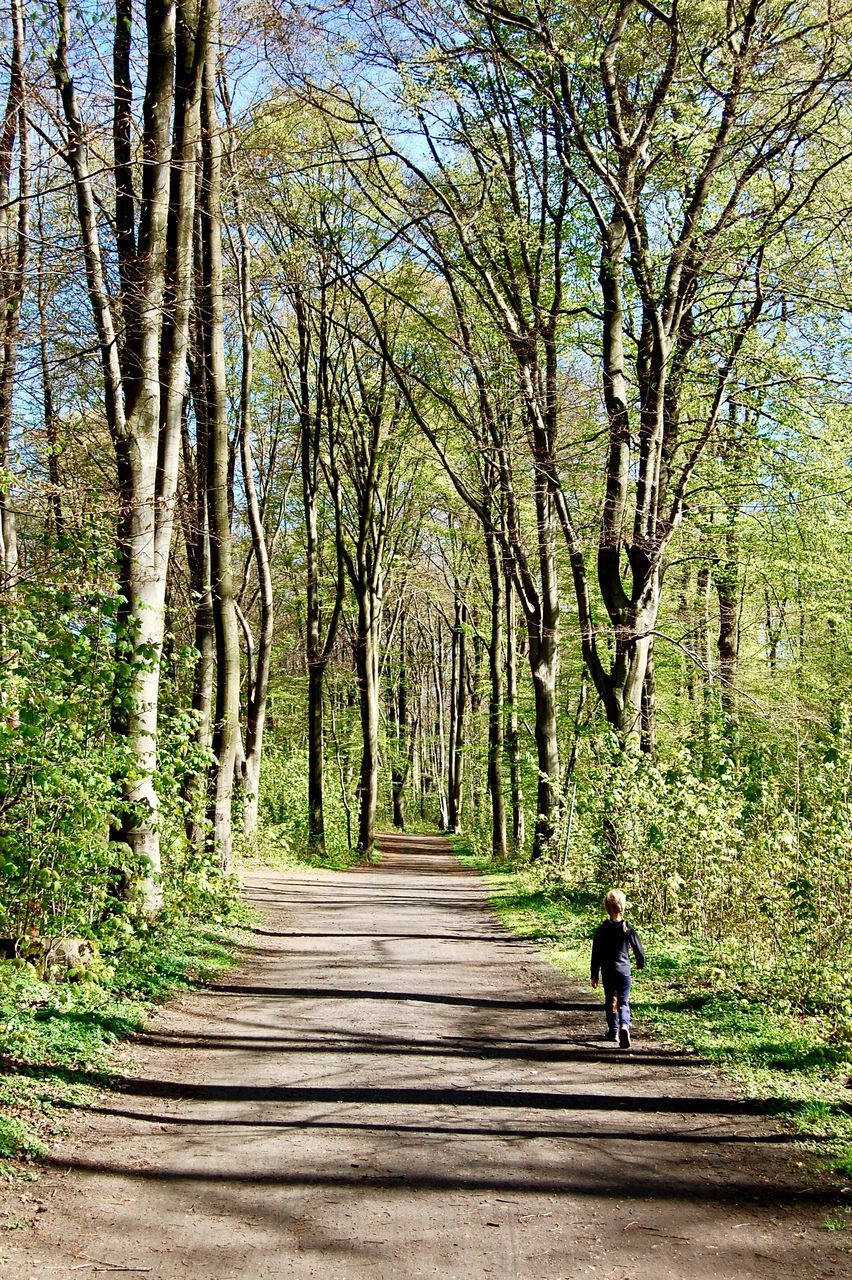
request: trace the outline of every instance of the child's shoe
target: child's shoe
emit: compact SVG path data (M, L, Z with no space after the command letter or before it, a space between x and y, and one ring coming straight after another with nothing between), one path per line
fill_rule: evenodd
M630 1048L631 1044L631 1039L629 1029L626 1027L622 1026L619 1032L618 1041L621 1048L624 1049Z
M618 1040L618 1036L617 1032L613 1029L606 1032L604 1039L609 1042L615 1042Z

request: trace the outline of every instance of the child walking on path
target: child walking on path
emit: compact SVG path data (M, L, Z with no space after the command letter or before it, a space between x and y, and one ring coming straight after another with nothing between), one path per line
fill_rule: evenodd
M622 1048L630 1048L630 1015L629 998L631 983L630 949L634 953L638 969L643 969L645 962L645 954L639 935L624 918L626 899L622 892L612 889L603 900L609 918L598 926L593 937L591 959L591 981L594 988L598 986L599 976L603 981L607 1027L606 1040L618 1042Z

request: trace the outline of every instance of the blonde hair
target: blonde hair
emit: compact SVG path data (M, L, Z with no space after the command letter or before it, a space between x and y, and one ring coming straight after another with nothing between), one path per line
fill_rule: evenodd
M606 895L603 902L604 907L607 913L611 918L615 919L619 916L623 916L626 905L626 896L621 890L610 890Z

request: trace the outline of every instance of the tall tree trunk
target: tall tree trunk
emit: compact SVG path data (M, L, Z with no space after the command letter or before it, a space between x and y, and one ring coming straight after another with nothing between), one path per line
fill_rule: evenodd
M641 716L641 747L644 754L653 754L656 749L656 685L654 651L653 639L648 651L645 674L642 691Z
M158 760L160 665L165 628L165 598L172 537L188 319L188 287L174 294L184 315L166 318L169 305L167 273L170 263L170 240L174 246L174 264L183 282L192 244L183 240L191 182L180 183L180 168L188 164L197 139L197 99L189 101L183 81L179 102L174 94L176 64L175 13L164 5L151 5L147 11L147 74L143 112L146 158L133 263L127 244L119 244L122 267L122 316L126 333L116 398L122 401L125 420L113 433L118 439L117 452L128 475L123 531L126 536L130 618L136 661L130 696L128 740L134 767L127 789L130 816L122 832L136 858L150 869L144 893L150 911L157 911L162 901L158 801L155 779ZM118 130L115 134L117 194L121 199L122 175ZM176 130L186 122L188 137L172 139L169 129L174 108ZM175 204L172 200L172 178L179 194ZM96 238L94 208L90 212Z
M439 618L436 629L432 654L435 703L436 761L435 773L439 807L439 830L446 831L449 827L448 789L449 773L446 739L446 716L444 690L444 657L443 634Z
M205 753L212 747L213 687L215 669L215 643L210 572L210 547L207 514L206 487L206 425L203 416L197 416L197 446L193 452L185 415L182 430L184 468L183 472L181 514L187 560L190 594L194 612L193 627L193 646L196 652L191 705L195 721L195 742ZM185 826L190 848L201 853L205 844L206 776L193 765L184 778L181 791L186 813ZM203 413L203 358L200 352L192 364L192 377L197 415Z
M646 676L651 657L660 599L660 573L658 565L652 564L646 554L633 547L630 552L632 591L628 597L621 583L618 552L610 555L610 547L600 547L598 569L599 583L615 633L614 656L610 673L605 672L596 651L586 657L592 678L602 698L607 716L625 747L641 748L643 737L643 705L646 694L651 698L653 687L651 683L646 690ZM650 703L645 709L650 713Z
M716 567L713 575L717 592L719 612L719 627L717 643L719 658L719 672L721 705L729 717L735 710L734 696L736 683L739 649L739 552L735 520L736 514L732 512L726 528L724 558Z
M334 463L327 478L335 516L335 581L333 605L323 638L320 567L319 495L323 427L328 429L330 443L335 431L333 406L328 384L330 375L329 332L325 288L320 287L319 304L313 309L314 325L300 285L293 290L297 343L297 374L293 380L298 396L301 483L306 542L305 549L305 660L308 673L308 844L318 852L325 848L324 810L324 676L335 643L343 601L345 581L344 538L339 474Z
M646 679L652 658L653 637L644 632L640 624L635 627L640 638L633 640L624 656L625 672L621 688L616 690L619 708L616 724L622 744L642 747L643 733L646 690Z
M29 249L29 153L25 79L24 16L21 0L11 0L12 35L9 84L0 139L0 592L14 588L18 570L18 553L15 514L7 488L6 474L12 423L13 396L22 304L24 295ZM13 159L16 143L18 151L17 177L18 193L17 208L12 196Z
M260 785L274 627L274 606L272 576L263 516L255 482L252 443L253 430L251 404L254 371L253 356L254 327L251 252L244 216L238 169L234 153L236 144L227 85L222 74L221 81L229 139L229 174L238 239L239 313L242 353L238 440L253 559L257 575L259 602L259 632L254 654L254 668L246 708L244 757L242 763L243 807L243 831L247 837L253 836L257 828Z
M450 635L450 671L448 709L447 756L446 765L447 811L447 830L453 831L453 802L452 798L456 768L455 763L457 748L457 712L458 704L457 691L458 669L458 646L455 625Z
M74 183L87 286L101 353L105 414L115 449L120 491L119 546L127 632L132 651L126 695L129 708L124 727L132 766L125 784L126 817L120 832L145 875L144 898L148 911L157 912L162 902L158 799L156 785L160 665L165 623L165 591L172 537L188 338L195 186L202 67L211 37L208 5L184 0L178 6L155 0L145 10L145 73L141 149L145 157L139 199L134 191L130 141L132 96L131 43L126 0L120 6L114 41L114 178L116 197L115 242L120 288L116 306L110 296L99 235L100 225L86 138L68 62L70 17L67 0L57 0L58 32L52 66L66 125L65 157Z
M355 648L360 710L362 747L358 794L358 848L362 858L369 857L374 846L378 795L379 697L379 623L377 603L369 586L358 595L358 625Z
M326 660L320 632L321 613L319 583L318 478L319 460L318 456L319 442L311 402L308 365L310 346L310 336L305 311L297 294L296 311L299 338L300 420L300 449L306 545L305 587L306 591L306 616L305 655L308 674L308 841L310 849L323 851L325 841L323 803L324 732L323 727L323 689ZM323 413L321 405L317 417Z
M212 750L213 740L214 687L215 671L215 637L210 572L209 540L205 530L203 563L194 619L194 646L198 654L193 677L192 709L197 719L196 740L203 751ZM192 793L196 796L195 812L190 837L193 848L199 848L204 844L197 818L204 807L200 802L204 792L203 776L195 774Z
M453 639L453 678L451 692L451 720L448 795L448 829L455 834L461 833L464 789L465 737L465 720L467 697L467 660L466 641L467 607L464 601L456 594Z
M554 502L545 475L536 477L536 501L541 585L539 610L533 622L528 617L529 657L535 700L535 735L538 769L536 822L531 859L536 860L552 849L559 803L560 768L559 761L557 690L559 658L559 617L560 611L555 553Z
M514 586L510 575L505 577L506 626L506 694L508 711L506 739L510 779L510 791L512 815L512 850L516 855L523 850L525 838L525 818L520 769L520 748L517 680L518 672L516 600Z
M323 802L324 704L323 700L324 668L316 662L308 666L308 842L311 849L317 851L323 850L325 840Z
M530 637L530 662L534 692L535 720L534 724L538 771L536 826L532 854L532 861L542 857L551 849L555 832L555 818L559 774L557 686L558 655L553 636L535 634Z
M410 730L408 708L408 677L407 664L405 612L403 608L399 624L399 668L397 678L395 718L396 736L395 751L392 767L392 779L393 826L402 832L405 828L404 796L407 778L410 766Z
M240 649L233 576L229 497L231 488L224 336L224 310L222 256L222 205L221 198L222 142L216 107L216 45L210 41L204 73L202 104L202 154L203 176L200 195L200 225L202 263L200 314L204 355L205 405L207 424L207 486L213 616L216 651L216 695L212 747L216 759L209 802L212 842L224 871L231 871L233 846L232 799L239 730ZM209 0L214 30L218 29L218 0Z
M488 786L491 804L492 857L500 862L507 856L506 816L503 775L504 737L504 682L503 657L504 614L505 610L503 574L498 545L493 533L486 533L486 547L489 571L491 616L488 653L489 659L489 685Z
M39 253L37 298L39 315L39 353L43 403L43 415L47 445L48 476L50 484L50 497L54 528L57 539L61 540L65 536L66 525L63 507L61 478L59 461L61 450L56 409L54 400L48 337L48 313L49 299L46 284L46 265L44 259L45 233L43 200L38 203L38 231Z
M254 669L250 695L247 699L245 732L243 830L246 836L253 836L257 829L260 786L274 628L274 607L271 569L263 522L254 481L251 441L251 421L246 394L246 411L241 420L240 437L240 453L255 566L257 571L260 603L260 620L258 640L254 656Z
M337 696L333 688L329 701L331 736L335 751L341 801L345 816L347 835L347 847L350 851L353 847L352 830L352 820L349 790L351 779L350 754L350 743L346 713L352 695L350 689L347 703L340 699L340 707L343 718L343 726L344 737L341 741L335 709Z
M468 664L467 688L469 704L470 737L475 739L478 735L481 721L482 693L482 665L483 653L487 651L487 647L475 628L471 638L472 662ZM488 794L488 771L486 767L484 789L480 771L474 768L470 773L470 801L472 811L478 823L483 801L483 796Z
M419 800L419 813L421 821L425 822L427 814L427 801L431 785L430 775L431 771L428 744L428 727L430 723L430 709L428 673L425 666L421 665L419 683L419 703L417 723L417 771L414 788Z
M697 598L698 618L696 630L696 647L703 674L703 686L706 699L714 677L713 665L710 644L710 596L712 581L710 569L702 566L697 575Z

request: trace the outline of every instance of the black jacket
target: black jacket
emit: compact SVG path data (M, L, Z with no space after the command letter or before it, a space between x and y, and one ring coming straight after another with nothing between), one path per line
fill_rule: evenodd
M591 982L597 981L602 970L617 971L624 973L630 973L630 948L634 953L638 969L643 969L645 962L645 954L640 938L629 922L609 919L600 924L593 937L591 960Z

